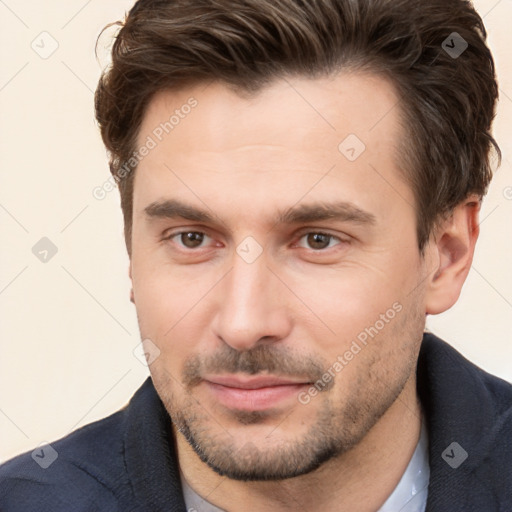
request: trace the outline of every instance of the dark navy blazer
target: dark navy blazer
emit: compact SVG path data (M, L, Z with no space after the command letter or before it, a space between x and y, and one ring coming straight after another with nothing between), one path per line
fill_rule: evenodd
M149 377L124 408L111 416L88 425L51 444L59 457L45 470L32 457L32 451L20 455L0 466L0 512L132 512L187 511L182 496L178 465L169 418ZM480 369L443 341L430 334L424 334L417 370L419 396L426 412L429 435L430 480L426 512L512 512L512 385ZM35 450L43 466L45 457L54 457L53 451Z

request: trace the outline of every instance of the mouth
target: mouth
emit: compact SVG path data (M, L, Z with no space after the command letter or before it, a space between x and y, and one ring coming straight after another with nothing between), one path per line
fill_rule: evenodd
M216 401L230 409L248 411L261 411L282 405L294 398L306 387L311 386L311 381L298 380L269 375L263 376L208 375L204 377L203 381L208 391Z

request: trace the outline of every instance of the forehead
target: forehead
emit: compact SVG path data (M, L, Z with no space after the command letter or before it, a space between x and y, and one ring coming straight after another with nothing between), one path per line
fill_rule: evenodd
M168 124L161 135L180 146L180 151L213 151L237 149L243 146L289 144L297 149L306 149L323 141L325 147L331 150L338 150L338 144L347 134L352 133L374 147L385 133L398 134L398 120L400 113L398 97L390 81L380 76L359 72L347 72L328 78L315 79L297 78L281 78L251 96L236 94L225 84L218 82L197 85L176 91L159 91L149 102L141 127L139 137L155 132L161 124L171 121L172 129ZM197 104L190 109L191 102Z
M334 194L359 206L373 198L394 200L396 195L407 196L410 204L413 200L409 190L396 191L405 185L398 170L399 156L398 151L402 137L398 96L390 82L378 76L359 73L345 73L330 78L314 79L296 78L280 79L251 97L238 95L223 83L201 84L177 91L163 91L154 96L148 106L138 135L138 145L142 146L150 140L152 148L140 162L136 173L134 206L140 210L156 200L185 195L198 206L201 195L221 205L241 206L250 197L252 202L278 202L285 206L296 201L310 189L309 195L335 200ZM235 205L234 190L242 203Z

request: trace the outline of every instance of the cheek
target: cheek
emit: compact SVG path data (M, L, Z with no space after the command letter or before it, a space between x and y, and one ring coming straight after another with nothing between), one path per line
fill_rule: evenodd
M177 290L176 281L167 276L150 265L138 265L136 261L132 265L132 280L138 320L142 337L154 340L161 339L164 334L168 332L184 313L183 309L183 290Z
M185 315L187 303L194 297L194 283L190 283L184 276L184 272L178 267L161 260L160 254L158 250L156 253L134 254L132 258L132 281L137 311L142 320L151 318L151 326L160 326L161 322L172 325L179 317Z
M317 271L315 275L297 278L292 286L300 298L304 297L306 309L299 305L304 313L303 319L310 318L311 335L322 341L323 348L331 353L343 351L360 334L365 332L377 323L377 328L387 327L396 317L398 310L402 310L409 291L408 283L415 280L403 270L395 272L388 262L383 260L378 264L353 263L333 271Z
M362 400L365 395L369 400L379 394L383 396L396 387L398 383L404 383L414 369L424 327L424 316L418 294L414 292L408 300L396 301L390 305L385 300L381 306L376 306L374 314L366 312L357 319L358 325L353 324L352 332L341 345L331 351L331 361L338 361L337 369L339 377L337 381L338 392L352 394ZM348 317L347 324L351 325Z
M181 270L177 267L173 268L169 265L160 266L152 264L143 266L134 265L132 273L136 308L139 326L142 339L148 338L157 345L161 353L159 358L152 366L152 371L163 366L174 375L184 359L197 352L197 345L207 337L208 320L207 299L208 290L213 288L209 278L203 274L191 280L188 276L189 272Z

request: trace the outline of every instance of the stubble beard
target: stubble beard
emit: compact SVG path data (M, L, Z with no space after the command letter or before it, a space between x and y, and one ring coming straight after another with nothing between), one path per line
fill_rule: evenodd
M183 387L177 384L166 369L155 363L151 369L154 385L177 430L186 440L200 459L219 475L241 481L272 481L292 478L311 473L325 463L344 454L356 446L396 401L410 379L415 379L418 352L424 327L424 315L418 305L413 302L386 334L387 341L376 338L356 358L362 358L355 373L348 379L343 378L344 369L334 378L341 381L325 393L321 393L310 401L316 406L294 422L294 428L302 419L311 423L302 434L286 435L286 423L292 421L295 408L310 407L297 402L292 411L274 419L271 412L230 411L216 418L193 397L195 383L191 377L189 393L183 393ZM265 353L261 347L262 357L267 359L262 368L268 371L289 364L285 358L273 360L271 352ZM245 427L253 429L259 425L266 434L251 435L248 443L237 439L236 430ZM232 354L236 361L228 362L225 367L228 371L241 371L240 360L236 354ZM296 361L297 368L313 367L318 361ZM244 369L250 374L256 373L259 367L255 365ZM337 388L343 388L343 397L335 398ZM388 350L383 352L381 344L387 342ZM173 389L177 390L184 395L178 398Z
M283 428L276 428L274 433L268 425L269 414L264 412L230 411L231 426L235 422L238 428L252 428L260 423L263 434L259 438L262 442L257 446L257 440L237 444L236 432L228 427L224 428L225 419L212 417L192 396L181 402L173 396L171 379L153 379L158 392L177 430L186 440L200 459L219 475L241 481L272 481L293 478L312 472L328 461L344 454L357 445L392 405L402 392L411 373L404 370L403 375L390 386L372 371L378 361L373 361L368 372L349 385L347 397L342 405L327 397L316 397L321 403L316 412L312 423L303 434L291 438L286 435L286 418L278 421ZM308 407L297 402L296 408ZM361 389L367 390L362 397ZM282 439L276 438L280 431Z

